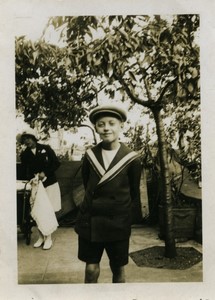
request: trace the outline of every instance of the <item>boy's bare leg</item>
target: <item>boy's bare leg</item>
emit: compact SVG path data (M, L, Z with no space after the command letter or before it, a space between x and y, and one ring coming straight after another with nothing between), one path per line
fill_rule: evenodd
M100 273L100 268L99 264L88 264L87 262L85 270L85 283L96 283L98 282L98 278Z
M117 267L111 266L111 268L113 275L112 279L112 283L125 283L125 271L124 266L120 267Z

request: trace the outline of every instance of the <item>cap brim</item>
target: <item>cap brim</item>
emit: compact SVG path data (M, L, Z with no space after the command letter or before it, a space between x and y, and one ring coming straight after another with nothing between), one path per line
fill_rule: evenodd
M108 108L110 107L105 108L97 107L90 113L89 118L92 123L95 124L95 123L101 115L102 116L108 115L116 117L123 122L125 122L127 118L126 112L119 108Z

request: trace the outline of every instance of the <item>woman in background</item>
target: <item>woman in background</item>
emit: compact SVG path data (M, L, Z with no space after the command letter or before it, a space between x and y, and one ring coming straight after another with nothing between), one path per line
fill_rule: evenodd
M26 146L26 149L21 153L20 157L23 170L26 180L32 180L36 175L43 185L46 190L48 197L52 205L55 213L61 209L61 198L59 185L57 179L55 175L55 171L59 168L60 164L56 155L52 148L48 145L40 144L34 134L27 132L23 132L20 138L20 142ZM38 229L39 237L37 241L34 245L35 248L41 247L43 244L43 249L46 250L50 249L52 246L52 241L51 234L45 235ZM57 228L53 228L53 232L54 230Z

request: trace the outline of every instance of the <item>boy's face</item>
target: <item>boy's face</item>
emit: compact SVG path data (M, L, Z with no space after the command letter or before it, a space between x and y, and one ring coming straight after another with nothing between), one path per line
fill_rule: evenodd
M99 118L96 122L95 127L96 131L100 136L101 139L106 143L112 143L118 140L119 139L119 135L123 127L123 123L118 119L114 117L110 116L106 116Z

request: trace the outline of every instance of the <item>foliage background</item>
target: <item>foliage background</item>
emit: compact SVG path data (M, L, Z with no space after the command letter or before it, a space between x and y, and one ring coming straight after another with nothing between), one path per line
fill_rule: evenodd
M60 128L69 129L73 126L80 125L85 118L90 107L97 104L99 95L102 90L107 98L128 101L128 96L135 102L154 110L153 105L159 106L159 101L164 108L165 131L169 147L179 149L178 153L180 162L187 165L193 164L192 175L197 179L201 178L200 111L199 83L200 79L198 42L199 38L199 15L163 16L156 15L152 16L122 16L96 17L92 16L68 17L56 17L50 18L44 36L39 40L34 42L23 37L16 37L16 87L17 107L18 111L24 114L26 122L33 126L38 122L43 132L48 133L50 128L56 130ZM177 76L177 82L165 97L159 100L158 96L161 89L173 76ZM126 138L133 140L129 145L136 145L135 150L139 150L137 143L146 143L146 133L139 136L139 142L134 140L135 136L130 128ZM46 42L44 38L51 27L55 35L59 34L60 42L55 45ZM134 126L147 126L148 144L154 133L149 130L148 124L140 124L145 113L150 115L149 111L142 109L142 115L138 116L141 121ZM149 147L144 147L144 151L150 151ZM117 84L118 80L121 85Z

